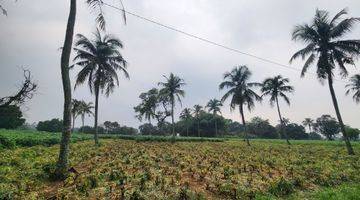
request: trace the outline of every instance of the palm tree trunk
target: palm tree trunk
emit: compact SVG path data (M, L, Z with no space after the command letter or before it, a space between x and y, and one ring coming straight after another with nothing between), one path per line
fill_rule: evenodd
M69 146L71 134L71 84L69 74L69 63L72 45L74 32L74 28L76 19L76 0L71 0L70 3L70 13L69 13L64 43L62 51L61 60L61 71L63 87L64 95L64 100L63 123L63 127L62 136L60 144L60 149L57 164L56 174L60 179L64 179L66 175L68 167Z
M172 98L171 102L172 106L171 104L171 110L172 124L172 134L175 139L175 133L174 118L174 98Z
M95 86L98 88L95 88L95 115L94 126L95 132L94 137L96 147L97 146L99 145L98 136L98 107L99 91L99 86Z
M216 138L218 134L217 125L217 121L215 117L215 136Z
M311 133L312 132L311 129L311 124L309 124L309 132Z
M82 117L82 129L83 129L84 125L84 121L85 115L83 113L81 117ZM81 131L82 131L82 130L81 130Z
M333 103L336 113L338 121L340 125L340 126L343 136L346 146L347 150L349 155L355 155L354 151L352 147L348 136L346 132L345 128L340 112L338 105L338 104L335 92L333 86L333 82L332 78L331 73L328 73L328 83L332 99Z
M284 134L286 139L287 144L290 145L291 145L289 141L288 136L286 132L285 130L284 132L284 128L285 124L283 123L283 119L281 115L280 108L278 101L278 99L276 96L276 101L278 113L280 121L280 132Z
M243 105L242 103L239 107L239 109L241 116L244 127L245 131L244 129L245 139L246 141L248 146L250 146L250 144L247 132L245 119L243 109Z

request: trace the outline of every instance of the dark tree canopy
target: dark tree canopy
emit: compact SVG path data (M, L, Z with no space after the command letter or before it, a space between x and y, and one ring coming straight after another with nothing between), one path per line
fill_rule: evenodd
M24 124L25 120L20 109L17 105L2 105L4 106L0 106L0 128L10 129L14 129Z
M252 137L261 138L269 138L274 139L279 138L279 136L276 129L269 123L269 120L265 120L259 117L253 117L250 122L247 123L247 130Z
M63 124L62 120L58 119L50 119L52 120L40 121L39 120L37 127L35 128L39 131L56 132L61 132L63 128Z
M314 126L315 131L325 136L327 139L332 140L334 139L334 136L340 132L340 128L338 123L337 120L329 115L322 115L321 117L317 118L315 123Z

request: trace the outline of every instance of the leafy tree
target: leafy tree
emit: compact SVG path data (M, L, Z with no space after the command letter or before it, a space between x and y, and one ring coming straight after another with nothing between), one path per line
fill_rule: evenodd
M189 108L185 108L180 114L180 119L185 121L186 125L186 136L189 136L189 122L191 122L192 118L192 114L191 116L192 110Z
M228 90L224 95L221 100L223 102L231 96L230 107L231 110L234 110L236 106L239 106L239 109L244 127L246 128L246 124L244 114L244 106L248 106L247 107L250 112L255 106L255 101L260 101L261 97L253 91L253 87L260 84L256 83L248 82L252 74L249 69L245 66L240 66L235 68L230 72L226 72L224 75L224 81L218 86L221 90L226 88ZM248 145L250 145L246 130L245 130L245 138Z
M350 127L351 126L346 126L346 130L349 136L349 139L352 140L357 141L359 139L360 131L359 129Z
M159 103L159 92L155 87L147 92L141 93L139 97L141 100L141 102L138 106L134 107L135 112L138 113L136 117L141 121L144 118L149 121L150 125L151 123L151 119L155 117L157 108Z
M303 122L302 121L303 126L310 128L309 129L310 134L312 131L312 127L314 123L314 120L310 118L305 118Z
M63 124L62 120L58 119L50 119L52 120L40 121L39 120L37 127L35 128L39 131L56 132L61 132L63 128Z
M99 145L97 131L96 131L98 124L98 110L99 94L104 92L107 97L113 92L115 86L119 86L119 80L117 72L119 70L123 72L126 78L130 78L126 68L126 62L119 50L124 47L120 40L110 35L102 36L98 29L95 33L95 39L92 41L80 34L77 35L77 40L75 44L75 51L76 55L74 59L76 65L82 67L81 71L78 73L76 81L75 88L79 85L87 82L89 86L90 92L95 94L95 124L94 122L95 132L94 137L96 145Z
M323 135L329 140L334 140L334 136L340 132L340 130L339 123L336 121L337 120L329 115L322 115L321 117L317 118L315 123L314 126L315 131L316 131Z
M290 104L290 100L287 95L287 93L291 93L295 90L292 86L288 85L289 81L289 79L288 78L284 78L280 75L277 75L277 76L270 78L265 79L262 83L261 86L262 97L267 96L271 97L270 98L270 105L273 106L276 104L280 123L283 126L285 126L282 115L281 115L279 103L279 98L282 98L289 106ZM288 137L286 132L283 133L287 142L287 144L290 144Z
M21 85L22 85L20 89L14 94L10 96L7 96L0 98L0 128L13 129L18 127L24 124L25 120L23 116L22 112L20 108L25 102L26 101L32 98L37 89L37 83L35 83L32 79L32 78L31 74L29 70L23 70L24 76L24 80Z
M221 111L220 109L223 104L222 103L222 102L216 99L211 99L206 106L207 109L208 107L208 111L213 113L215 120L215 136L218 136L217 126L217 122L216 119L217 113L220 113L221 115Z
M158 135L159 131L157 127L152 125L153 124L148 123L144 123L146 124L143 124L139 126L139 130L142 135Z
M348 73L346 67L349 64L354 64L354 59L360 56L360 40L341 39L351 31L355 23L359 21L360 18L348 18L342 19L342 16L346 15L347 12L344 8L331 19L329 17L329 12L322 10L316 10L315 16L311 24L297 25L292 34L292 39L295 41L303 41L307 46L294 54L290 60L290 62L300 57L303 59L307 58L302 70L301 76L304 76L310 66L314 63L316 63L317 69L316 73L320 81L322 82L327 79L332 99L336 114L346 145L347 150L349 155L353 155L354 151L348 138L342 118L333 86L334 75L333 71L337 66L339 68L342 76L345 77Z
M252 135L259 138L266 138L273 139L278 138L277 130L269 123L269 120L263 120L263 119L259 117L255 117L251 119L251 121L247 123L247 131Z
M203 106L196 104L198 105L194 105L193 112L195 118L197 122L197 127L198 137L201 137L200 130L200 114L203 112L202 107Z
M91 110L95 108L93 106L92 104L94 103L90 102L88 103L84 101L81 101L80 104L79 108L78 113L81 117L82 123L83 128L84 126L85 117L86 115L90 116L94 115L93 111ZM82 130L81 128L80 130Z
M305 130L304 126L296 124L297 123L289 123L284 126L285 125L280 125L277 127L282 138L288 137L289 138L295 140L304 140L309 139L309 134L306 133ZM286 137L285 135L285 132L288 133Z
M162 86L160 93L163 96L169 98L170 102L171 108L172 128L172 134L174 138L175 136L175 132L174 113L175 102L177 99L181 104L181 97L185 97L185 91L181 89L185 84L183 79L180 78L172 73L170 73L169 77L163 76L167 80L164 82L159 82L158 85Z
M243 125L238 122L230 120L231 119L227 119L226 122L226 129L228 130L226 130L228 134L233 135L238 135L243 132L245 131L245 129Z
M356 103L360 103L360 74L356 74L350 78L350 83L346 85L346 88L348 88L347 92L346 90L346 95L347 95L353 92L353 98Z
M25 120L23 117L22 113L19 106L15 105L1 105L0 108L0 128L10 129L14 129L24 124Z
M69 146L71 134L71 99L72 101L71 92L71 83L69 75L69 66L70 58L72 47L74 32L76 18L77 6L77 0L70 0L70 8L65 35L64 44L62 48L61 59L61 73L64 96L63 126L64 128L62 134L60 145L59 157L57 163L56 171L55 173L59 179L64 179L68 169ZM101 0L86 0L86 2L90 8L94 9L98 14L96 19L98 26L104 30L105 28L105 20L103 11L102 7L104 2ZM126 21L125 14L125 9L123 9L123 15L124 21ZM120 1L121 5L123 5L121 0Z
M120 124L117 122L115 122L105 121L104 124L103 123L106 133L113 133L120 128Z

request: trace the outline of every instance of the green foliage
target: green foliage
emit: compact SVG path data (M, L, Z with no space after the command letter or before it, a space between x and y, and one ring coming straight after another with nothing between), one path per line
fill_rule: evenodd
M350 140L358 141L357 140L359 139L360 131L359 129L349 127L349 126L344 127L346 128L346 132Z
M14 129L24 124L25 120L23 117L22 113L19 107L15 105L3 105L5 106L0 106L0 128L13 129Z
M185 119L182 119L176 123L176 131L182 136L187 136L188 133L188 135L194 137L198 136L198 121L201 135L201 137L215 137L216 130L215 129L215 120L217 124L216 124L219 134L218 136L223 134L226 130L225 123L225 118L221 116L212 114L213 113L207 113L203 111L198 114L197 117L193 117ZM187 129L189 131L187 134Z
M316 199L320 196L319 192L297 197L297 192L302 191L300 195L314 189L320 190L322 196L330 198L333 194L338 199L348 199L358 193L358 187L348 187L341 189L336 189L339 184L360 182L359 169L359 159L355 156L348 156L339 141L294 141L290 149L282 140L254 140L251 147L246 146L242 141L230 140L219 143L201 142L180 142L173 144L154 141L150 143L137 141L123 140L102 140L102 145L97 147L93 146L91 141L72 143L70 148L77 150L71 152L69 159L70 164L79 174L70 173L63 184L56 185L57 190L53 190L54 184L48 181L54 169L59 148L58 146L47 147L39 146L0 151L0 194L11 199L22 199L26 198L41 199L57 194L57 197L75 199L118 199L122 196L126 199L273 199L287 199L295 195L296 199ZM321 191L323 185L331 185L332 189ZM354 145L355 149L359 149L360 145Z
M55 118L55 119L48 120L44 121L39 121L37 127L35 128L39 131L56 132L61 132L63 128L63 121Z
M281 135L282 138L285 138L284 132L285 133L287 134L289 139L296 140L304 140L309 139L309 133L308 135L305 131L305 128L301 125L299 125L295 123L287 123L283 128L283 132L280 131L280 126L281 125L277 126L278 131Z
M269 120L264 120L259 117L253 117L250 122L247 123L247 131L253 136L257 138L267 138L272 139L279 138L279 136L276 129L269 123Z
M5 148L11 149L15 147L16 146L16 142L13 140L6 137L2 135L0 135L0 149Z
M315 131L325 136L326 136L327 139L332 140L334 139L334 136L340 132L340 127L336 119L332 117L329 115L322 115L322 116L316 119L316 124L315 122L314 127Z
M30 146L40 145L49 146L60 143L61 135L60 133L56 133L42 132L35 131L13 130L8 130L0 129L0 147L5 148L14 148L15 146L32 147ZM85 140L94 138L90 135L74 133L73 133L71 137L71 141L73 142Z
M121 126L118 122L115 122L105 121L104 124L105 133L108 134L113 134L130 135L134 135L138 133L137 129L130 127L125 126Z

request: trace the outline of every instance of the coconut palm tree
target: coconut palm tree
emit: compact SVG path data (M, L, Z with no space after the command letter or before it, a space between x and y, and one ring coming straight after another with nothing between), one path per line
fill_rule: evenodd
M350 78L350 83L346 85L346 88L348 88L347 92L346 90L346 95L347 95L353 92L353 98L356 103L360 103L360 74L356 74Z
M158 85L162 86L162 88L159 93L164 97L168 97L170 102L171 108L172 128L172 134L174 138L175 136L175 132L174 113L175 103L176 99L181 105L181 97L185 97L185 91L181 89L185 84L184 80L180 78L172 73L170 73L169 77L163 76L167 80L164 82L159 82Z
M180 119L184 120L186 122L186 126L187 138L189 135L189 121L191 120L192 116L191 117L192 110L189 108L184 108L182 112L180 114Z
M84 127L85 116L87 115L90 116L94 115L93 111L91 110L94 109L93 103L91 102L88 103L84 101L81 101L80 103L79 110L79 114L81 117L82 123L82 127Z
M77 8L77 0L70 0L70 10L68 18L67 23L64 42L62 49L61 58L61 73L64 96L63 128L57 165L55 173L59 179L64 179L66 174L68 170L68 166L69 146L71 134L71 99L72 101L71 92L71 84L69 74L69 68L70 56L72 48ZM98 13L96 20L99 27L105 29L105 20L102 7L103 7L103 0L86 0L87 4ZM123 6L123 15L124 22L126 22L125 10ZM119 0L122 6L123 5L121 0Z
M141 93L139 97L141 100L141 102L138 106L134 107L134 109L137 114L138 112L137 117L141 122L143 117L144 118L149 121L150 125L151 123L151 119L155 117L156 113L156 109L158 105L158 99L159 91L155 88L153 88L147 92Z
M72 104L72 111L71 109L72 116L72 120L73 120L72 125L72 129L74 132L75 125L75 121L77 117L80 113L79 114L80 110L81 102L80 100L73 99Z
M316 69L317 76L321 82L327 80L332 100L340 127L343 134L348 153L353 156L354 152L352 147L343 122L335 92L333 87L334 73L335 68L338 67L343 77L347 76L348 73L345 65L354 65L354 59L360 56L360 40L342 39L344 36L352 30L355 23L360 21L360 18L344 18L342 17L348 13L345 9L337 13L333 18L329 18L329 12L322 10L316 10L315 16L313 20L310 24L298 25L295 28L292 34L292 39L295 41L300 41L306 44L306 47L295 53L290 60L290 62L300 57L306 60L302 70L301 75L303 77L311 65L315 63L317 70Z
M201 137L200 130L200 115L203 111L202 108L204 108L200 105L196 104L195 106L194 104L193 111L194 116L196 119L197 123L198 137Z
M311 133L313 124L314 124L314 120L310 118L305 118L302 123L303 125L304 126L309 128L309 132Z
M234 110L239 105L239 111L241 115L242 122L245 128L245 138L248 145L250 145L249 139L246 130L246 124L244 114L244 106L248 106L247 107L250 112L255 106L255 101L261 101L261 97L253 90L254 86L258 86L259 83L248 82L252 74L248 67L244 66L234 67L231 72L226 72L223 77L224 81L219 85L219 90L228 89L228 90L224 95L221 100L223 103L226 99L231 98L230 105L230 111Z
M222 102L214 98L215 99L211 99L206 106L207 109L208 107L208 111L213 113L214 118L215 122L215 137L219 136L218 135L217 124L217 113L218 113L222 114L221 113L220 107L223 106Z
M291 93L295 90L292 86L288 85L289 81L289 79L288 78L284 78L280 75L277 75L277 76L270 78L265 79L261 84L261 87L262 97L266 96L270 97L269 101L271 106L275 106L273 105L276 104L279 118L281 126L280 125L281 130L285 136L287 143L290 144L288 137L286 132L283 131L283 126L285 125L283 121L283 118L281 114L279 103L279 98L282 98L289 106L290 104L290 100L287 95L287 93Z
M95 97L95 124L94 122L95 133L94 137L96 146L98 143L98 105L100 93L104 93L108 97L113 91L115 87L119 85L119 80L117 71L122 71L127 79L129 75L126 69L127 65L125 59L121 56L120 50L123 46L122 42L118 39L110 35L104 35L103 37L98 29L95 33L95 37L93 41L80 34L77 35L77 40L75 44L76 48L74 48L76 55L74 59L75 65L82 67L81 71L78 73L76 81L75 88L79 85L87 82L91 93L94 93Z

